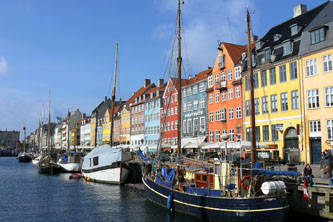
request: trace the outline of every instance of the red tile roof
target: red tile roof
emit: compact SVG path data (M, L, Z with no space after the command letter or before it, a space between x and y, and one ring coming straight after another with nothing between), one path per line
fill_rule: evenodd
M238 45L230 43L222 42L221 44L225 47L229 54L234 64L238 64L238 63L241 58L242 53L247 51L247 45Z
M209 69L202 71L197 74L192 78L188 79L185 85L182 84L182 87L187 85L191 85L192 84L200 81L208 77L208 76L212 71L214 69L210 68Z
M143 94L149 89L154 86L154 83L151 83L150 85L149 83L147 87L142 86L144 87L142 87L138 90L126 101L125 105L129 106L128 105L135 102L135 98L136 98L142 95Z

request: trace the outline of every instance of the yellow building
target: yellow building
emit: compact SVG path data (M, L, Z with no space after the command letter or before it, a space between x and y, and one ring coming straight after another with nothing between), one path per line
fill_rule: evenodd
M254 87L256 130L256 136L258 144L266 144L265 148L259 149L259 151L270 151L275 150L273 157L278 156L288 162L290 159L290 152L299 154L300 161L306 162L307 144L305 143L306 137L305 131L306 127L304 120L304 110L302 80L302 73L303 67L300 55L301 41L303 34L309 35L303 32L307 27L321 12L327 5L327 2L307 12L305 5L297 5L294 9L294 17L280 24L273 27L260 39L255 41L255 45L253 58L254 64L254 72L253 79ZM243 84L245 84L243 95L243 105L244 133L246 140L251 141L250 106L249 78L247 68L243 62Z
M305 127L305 139L306 154L305 161L309 163L320 163L322 152L327 149L333 149L333 37L333 2L327 2L321 12L304 30L302 34L300 49L302 72L302 80L304 84L303 95L304 93L304 110L305 115L304 119Z
M110 117L111 109L107 109L104 116L104 120L102 126L102 142L103 144L110 143L110 131L111 121L110 123L111 118Z
M130 119L131 114L127 104L127 102L123 107L120 112L120 119L121 117L120 126L120 143L123 144L130 144L130 133L131 121L130 123L131 117Z
M90 139L91 143L90 141L91 146L95 146L96 144L96 117L91 117L90 127L91 127L90 135Z

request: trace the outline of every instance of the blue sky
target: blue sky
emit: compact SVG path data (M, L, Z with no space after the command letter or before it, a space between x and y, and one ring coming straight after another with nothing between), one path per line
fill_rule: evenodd
M119 42L119 76L116 96L125 100L142 85L145 78L150 78L155 84L158 78L168 78L171 74L168 63L175 32L177 0L121 0L101 0L97 1L87 0L0 0L0 130L21 130L25 122L29 133L37 127L42 110L42 104L45 104L45 112L47 112L49 89L52 93L52 120L57 116L63 117L68 109L73 110L78 108L89 115L95 106L106 96L110 97L115 55L115 43ZM216 54L217 41L223 41L241 44L246 44L245 12L248 5L252 15L252 26L254 33L260 37L272 27L292 17L293 13L293 6L302 3L310 9L326 1L300 0L282 0L278 1L256 0L185 0L183 7L183 22L184 28L183 41L183 53L185 76L201 71L213 64Z

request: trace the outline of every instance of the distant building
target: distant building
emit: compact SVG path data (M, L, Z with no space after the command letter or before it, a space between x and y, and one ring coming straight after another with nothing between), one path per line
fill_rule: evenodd
M5 130L7 131L0 131L0 147L7 147L16 148L19 142L20 135L20 131L9 131Z

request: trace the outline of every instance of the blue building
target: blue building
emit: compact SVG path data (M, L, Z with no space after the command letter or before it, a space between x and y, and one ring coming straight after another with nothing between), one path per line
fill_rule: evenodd
M149 149L149 151L156 151L160 137L160 123L161 117L160 113L163 101L162 98L166 86L167 85L163 83L163 79L158 80L158 86L153 88L147 92L148 98L145 103L144 118L144 143Z
M207 86L207 78L210 73L211 75L212 69L210 68L206 70L199 73L192 78L188 80L186 85L182 87L182 148L196 148L204 141L206 137L207 125L207 96L206 92Z

